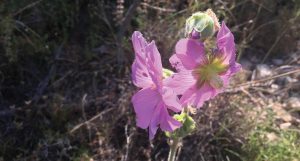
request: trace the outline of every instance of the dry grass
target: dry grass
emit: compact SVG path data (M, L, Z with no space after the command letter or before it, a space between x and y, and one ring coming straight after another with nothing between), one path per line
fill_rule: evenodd
M235 34L240 57L269 61L271 57L278 55L284 60L284 64L299 68L299 56L291 58L289 53L296 50L296 44L299 39L299 20L297 16L299 12L297 1L274 1L266 0L259 2L247 0L239 1L193 1L165 0L161 1L143 0L131 15L125 14L135 0L125 1L90 1L76 0L71 3L59 0L47 1L23 1L14 0L5 2L0 8L1 13L0 28L0 52L0 77L0 160L128 160L166 160L168 148L166 137L160 131L153 142L149 142L147 132L135 126L135 118L130 99L135 90L130 80L130 64L133 57L129 35L135 30L141 30L147 38L155 40L164 59L164 66L169 67L167 58L173 53L175 43L184 33L183 28L186 17L197 11L212 8L222 20L226 21ZM287 84L281 88L274 90L268 82L230 90L207 103L194 117L197 123L197 131L183 140L183 147L178 160L243 160L250 154L263 154L245 150L248 145L255 147L265 140L248 144L257 125L266 119L264 111L276 105L280 115L285 107L288 98L299 91L298 84ZM300 113L294 110L291 122L292 128L299 129L296 115ZM249 81L249 76L241 74L236 80L237 84ZM283 123L290 122L279 117L272 126L278 127ZM129 23L124 32L119 32L120 26ZM290 76L299 80L297 73ZM287 71L279 71L279 74ZM262 152L268 151L262 148ZM111 18L115 15L116 19Z

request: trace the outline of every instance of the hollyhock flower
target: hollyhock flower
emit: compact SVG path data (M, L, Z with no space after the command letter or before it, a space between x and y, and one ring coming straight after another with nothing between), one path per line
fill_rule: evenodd
M169 87L172 87L177 94L182 95L180 100L184 106L190 105L198 107L198 108L202 106L204 102L214 97L218 94L222 92L225 87L228 86L229 80L230 77L241 69L241 65L235 61L236 53L234 39L233 35L225 24L224 21L217 35L217 48L210 53L205 54L204 44L199 41L194 39L182 39L177 42L174 55L170 59L171 64L180 72L173 75L171 80L167 83Z
M163 79L163 71L160 54L156 46L154 41L148 44L143 37L141 33L137 31L133 33L132 38L133 45L135 52L135 59L132 66L132 80L134 84L142 89L132 96L132 101L137 118L137 126L145 129L149 127L149 136L152 140L159 126L163 131L167 131L171 132L181 126L181 123L170 116L168 110L169 109L175 112L181 111L181 106L179 102L178 98L175 92L170 88L165 85L165 81L170 78Z

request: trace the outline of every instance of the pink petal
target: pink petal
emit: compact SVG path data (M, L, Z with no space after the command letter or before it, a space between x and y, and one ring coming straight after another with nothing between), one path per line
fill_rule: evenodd
M132 71L131 75L132 79L134 85L141 88L148 87L152 84L152 80L149 74L145 64L143 64L137 59L135 59L132 65Z
M175 68L179 73L181 70L185 70L186 68L185 69L181 61L178 57L177 54L173 54L170 58L169 61L171 64L173 68ZM193 68L194 66L190 67L188 68Z
M160 114L161 108L165 108L163 106L163 102L161 101L159 101L152 116L151 121L149 127L149 137L151 141L154 137L157 131L159 125L160 119Z
M231 65L228 71L230 74L230 76L240 71L242 68L241 64L234 62L236 63L231 64Z
M181 123L170 116L167 110L167 108L163 101L160 101L157 105L150 123L149 130L149 137L151 141L154 137L157 131L158 127L159 127L164 131L173 131L181 126Z
M140 31L135 31L132 35L132 39L133 47L137 55L138 55L143 58L145 57L145 53L144 49L146 45L147 46L148 43L147 42L143 36L142 33L138 32Z
M153 41L147 46L146 46L145 50L147 58L147 67L150 75L155 85L159 88L161 88L162 84L162 76L163 76L162 72L162 68L161 57L159 52L156 46L154 41Z
M163 87L162 93L162 97L164 104L166 104L167 105L169 109L173 110L175 112L180 112L182 109L182 107L180 103L179 104L179 100L176 93L173 90L173 89L167 87Z
M142 88L145 87L149 87L152 83L152 81L149 75L146 64L146 58L145 47L147 46L147 42L146 41L143 37L141 33L137 31L135 31L132 36L132 40L133 46L135 53L135 59L132 65L132 73L131 75L133 83L138 87Z
M206 59L207 59L205 54L204 45L200 42L196 40L192 39L182 39L178 41L175 48L176 54L178 58L181 62L183 66L187 69L192 69L198 65L206 61Z
M220 77L223 81L223 88L224 88L228 87L230 79L230 77L236 73L241 70L241 65L239 63L236 63L232 64L226 72L226 74L225 72L222 76L221 74Z
M137 126L145 129L146 128L149 126L151 119L154 113L155 108L157 105L160 99L160 95L157 90L153 90L150 88L145 88L139 91L133 96L131 101L132 101L137 118Z
M178 73L173 74L172 76L167 79L164 80L166 86L173 89L177 95L181 95L188 89L194 85L195 85L197 80L194 77L192 73L192 70L183 70Z
M226 23L222 22L222 26L217 35L217 45L220 52L220 54L224 60L223 63L228 65L234 62L235 61L236 53L235 45L234 41L234 37L230 30L229 29L225 24Z
M184 106L191 105L197 108L199 108L203 106L204 102L209 100L209 99L213 98L219 93L218 90L215 89L210 86L210 85L205 84L199 89L195 86L192 87L186 91L183 95L180 100Z
M191 70L197 67L198 64L193 60L195 59L191 59L193 58L189 56L184 54L173 54L170 58L169 60L172 66L179 72L183 70Z
M160 117L160 127L163 131L167 131L171 132L180 127L181 125L181 123L170 116L166 108L162 108L161 110Z

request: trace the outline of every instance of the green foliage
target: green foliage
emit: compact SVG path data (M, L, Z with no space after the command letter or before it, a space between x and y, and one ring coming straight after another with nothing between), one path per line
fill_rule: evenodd
M0 53L0 107L17 107L21 114L10 117L1 130L5 131L5 136L1 135L2 144L0 148L1 160L14 160L17 156L21 158L32 155L37 151L41 150L38 145L40 140L53 145L62 138L68 138L67 127L74 122L78 123L79 116L75 115L77 108L63 109L71 102L76 102L80 94L72 91L75 87L87 93L98 93L97 89L102 88L103 84L91 83L82 87L79 78L82 74L87 79L91 79L90 73L95 73L95 82L100 81L105 82L103 75L96 77L98 69L89 69L91 65L96 64L100 69L111 68L111 59L115 59L113 55L117 47L116 43L117 39L118 23L113 19L117 1L103 0L94 1L80 0L4 0L0 6ZM241 50L253 48L268 50L274 43L275 37L282 32L282 24L286 24L291 19L300 15L299 6L299 0L274 1L270 0L264 0L259 2L234 0L230 1L195 0L183 2L177 1L148 1L142 3L149 3L148 7L142 5L136 10L131 22L122 40L122 46L129 60L133 57L130 36L133 30L141 30L148 39L155 39L162 55L173 53L175 41L184 36L184 30L185 20L195 12L212 8L220 19L226 21L236 36L236 42ZM244 146L245 160L291 160L300 156L295 152L299 151L299 133L292 131L285 131L274 128L274 120L270 119L263 125L259 125L248 137L249 142ZM191 132L195 127L195 122L186 114L174 116L183 123L183 128L178 129L175 133L166 135L174 135L183 136ZM73 160L88 160L90 154L87 146L77 143L83 146L77 146L72 153ZM243 126L237 126L233 122L243 122L234 117L226 116L229 127L225 126L220 128L220 139L228 140L228 135L223 138L221 134L226 132L228 128L233 129L239 129ZM42 94L43 99L39 102L33 102L39 107L33 108L30 102L40 88L38 84L46 83L46 87ZM297 36L298 31L295 25L299 20L294 19L289 27L294 29L283 38ZM264 136L271 132L276 133L279 139L273 142L268 142ZM291 49L289 41L283 41L277 45L278 50L284 47ZM48 109L56 109L42 112L37 115L31 115L40 107ZM120 6L126 12L133 0L129 0ZM58 93L64 96L63 102L51 98ZM58 60L56 58L57 48L64 50ZM102 126L113 127L114 120L101 125ZM104 53L99 54L93 49L103 47ZM106 63L106 66L99 66L94 62ZM106 108L106 104L102 100L99 106ZM56 64L54 74L50 74L53 68L52 64ZM244 134L247 128L243 128L242 132L233 136ZM165 8L172 8L171 12L162 10ZM165 75L170 75L170 71L166 71ZM110 146L109 139L104 140ZM271 19L277 22L269 23ZM49 76L49 81L43 81ZM232 153L238 153L235 148ZM247 122L242 125L248 127ZM66 83L70 86L63 87ZM106 130L108 136L110 131Z
M295 160L300 158L300 152L299 154L300 146L300 141L299 143L300 136L298 131L294 131L288 130L289 131L277 130L275 131L277 135L277 136L276 140L270 141L266 138L266 135L270 132L262 130L257 130L250 135L248 144L243 148L246 149L248 157L244 160L255 161L263 161L268 160L272 161Z
M270 111L266 122L260 124L252 131L248 137L248 142L244 145L243 149L245 150L245 155L244 160L249 161L297 161L300 157L300 152L299 154L300 146L300 134L298 130L289 129L285 130L280 129L274 126L274 117Z

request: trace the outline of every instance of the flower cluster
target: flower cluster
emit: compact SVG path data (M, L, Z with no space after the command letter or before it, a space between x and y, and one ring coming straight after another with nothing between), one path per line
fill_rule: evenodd
M170 115L171 110L176 113L182 111L184 107L190 106L196 108L200 108L204 102L214 97L223 91L228 85L230 77L241 69L241 65L235 61L236 53L234 39L233 35L224 22L220 26L216 17L212 11L209 10L204 13L196 13L187 20L187 37L178 41L175 48L175 53L171 56L170 61L171 65L176 69L177 73L174 73L169 70L162 67L161 58L160 54L156 46L154 41L148 43L140 32L135 31L132 36L132 41L135 54L135 59L132 65L132 78L133 84L141 89L132 97L132 101L137 118L137 126L145 129L149 127L149 136L152 140L159 126L164 131L171 132L182 126L183 122ZM213 36L217 29L216 47L206 52L202 37Z

